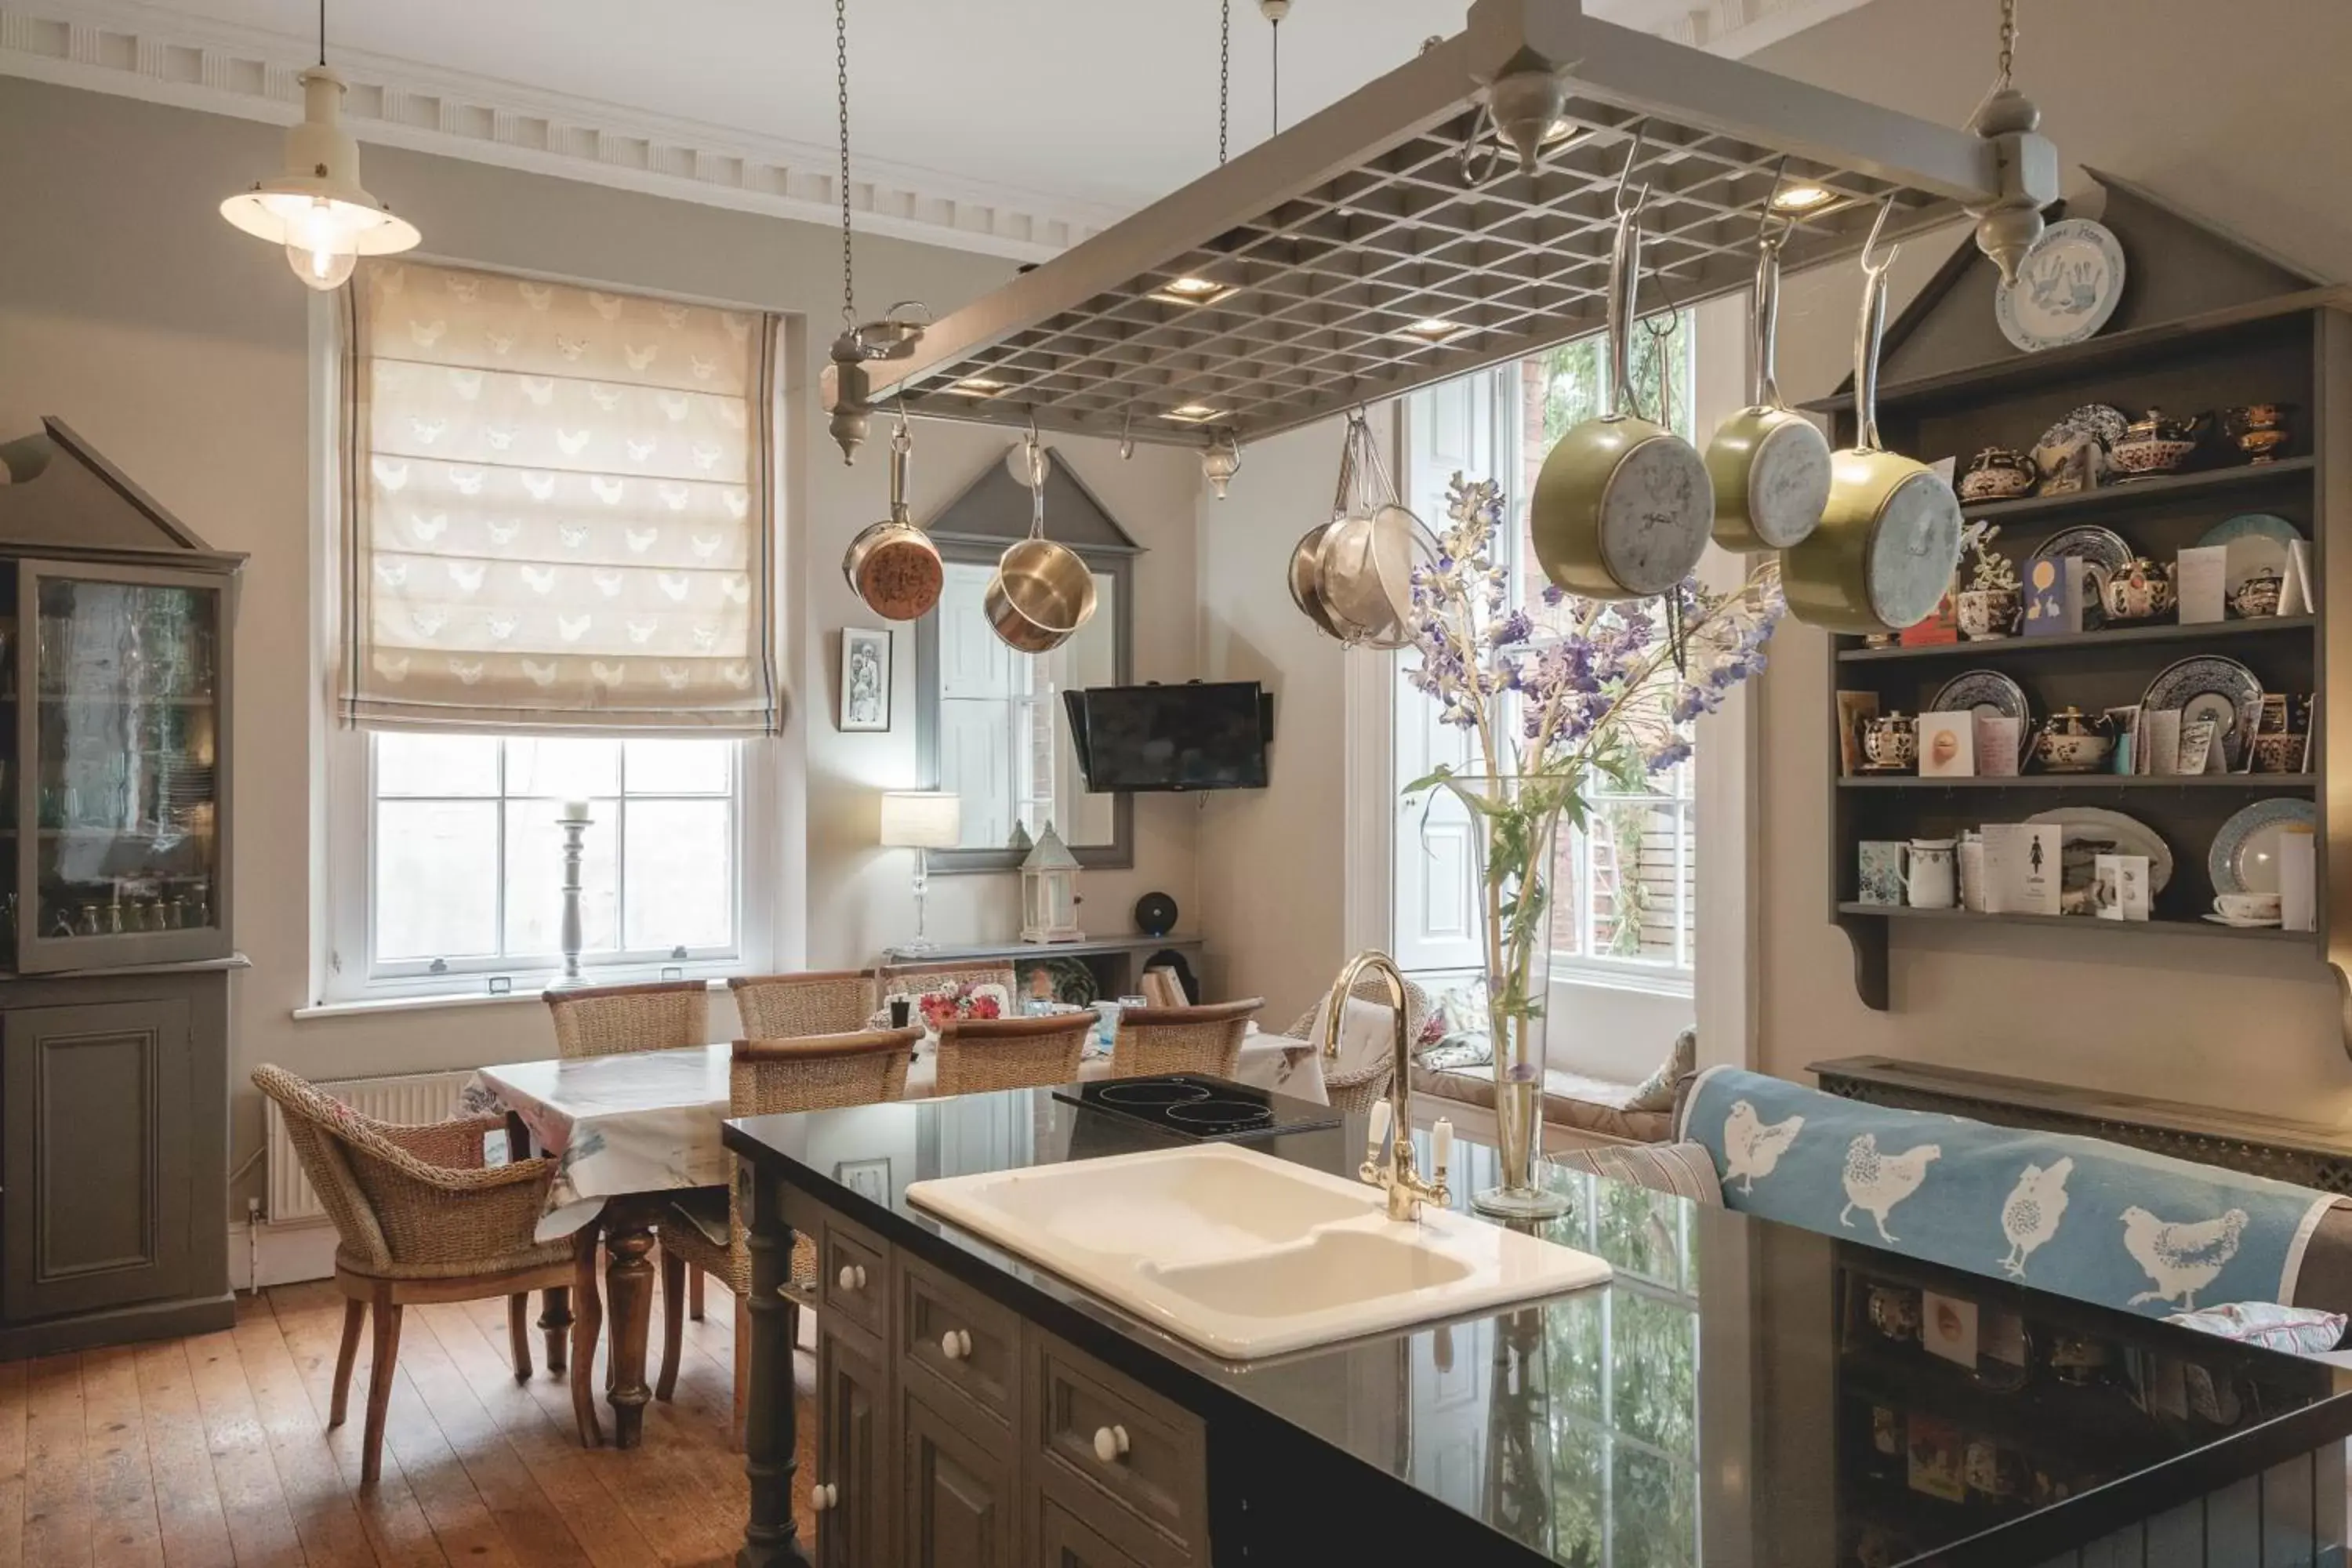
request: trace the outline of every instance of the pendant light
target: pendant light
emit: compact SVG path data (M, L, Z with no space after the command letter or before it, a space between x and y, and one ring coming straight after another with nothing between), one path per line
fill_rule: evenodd
M415 226L398 217L359 183L359 146L339 121L346 83L325 65L325 0L320 0L320 62L299 75L305 99L304 119L288 131L284 172L222 202L221 214L234 226L258 238L283 246L290 268L309 287L324 292L339 288L351 277L359 257L394 254L417 247L422 237Z

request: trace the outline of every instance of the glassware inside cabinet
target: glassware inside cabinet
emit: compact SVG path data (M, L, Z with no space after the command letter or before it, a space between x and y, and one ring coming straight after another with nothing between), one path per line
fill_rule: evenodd
M217 675L220 595L212 588L158 583L42 577L37 577L31 807L36 811L33 934L44 940L127 937L210 929L216 923L218 707Z

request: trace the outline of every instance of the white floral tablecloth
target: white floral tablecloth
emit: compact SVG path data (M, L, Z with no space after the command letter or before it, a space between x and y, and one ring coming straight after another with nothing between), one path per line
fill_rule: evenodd
M556 1156L559 1167L537 1235L541 1241L563 1237L595 1217L609 1197L725 1185L731 1173L720 1130L730 1111L730 1042L690 1047L621 1054L569 1061L547 1059L479 1068L462 1094L468 1112L510 1112L521 1121L536 1148ZM1319 1056L1307 1041L1253 1032L1243 1044L1238 1080L1318 1103L1327 1102ZM928 1047L911 1063L902 1099L929 1099L936 1081L936 1060ZM1079 1068L1081 1080L1108 1077L1110 1055L1091 1049Z

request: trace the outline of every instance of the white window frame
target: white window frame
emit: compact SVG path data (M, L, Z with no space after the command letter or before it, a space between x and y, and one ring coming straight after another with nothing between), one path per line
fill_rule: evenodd
M371 735L339 725L334 717L336 660L341 656L337 624L342 598L342 390L345 331L337 294L313 294L309 301L311 557L310 568L311 802L309 828L314 853L309 899L311 962L308 999L296 1016L375 1005L509 996L532 999L560 971L560 965L512 968L457 966L440 973L373 974L374 776ZM603 984L675 977L710 979L774 968L783 914L777 900L754 895L761 883L784 867L782 742L772 738L738 738L735 748L735 944L726 954L692 954L686 961L621 954L583 955L583 966ZM767 417L778 517L789 494L782 466L787 395L782 377ZM779 639L790 637L793 621L779 600Z

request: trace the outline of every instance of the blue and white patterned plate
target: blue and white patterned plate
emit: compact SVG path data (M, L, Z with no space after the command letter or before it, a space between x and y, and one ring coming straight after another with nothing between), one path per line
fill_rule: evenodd
M2016 281L1996 287L1996 317L2004 335L2019 348L2031 353L2089 338L2106 323L2119 302L2126 277L2125 253L2113 234L2100 224L2085 219L2066 219L2052 225L2019 267Z
M2279 892L2278 845L2283 829L2292 824L2315 828L2315 806L2311 801L2290 797L2273 797L2249 804L2223 823L2208 853L2208 870L2216 893Z
M2227 657L2206 655L2180 659L2159 673L2147 686L2141 701L2147 710L2179 710L2184 722L2209 716L2216 721L2228 770L2239 770L2251 716L2259 714L2263 691L2259 680L2246 666Z
M1939 688L1928 710L1941 712L1968 710L1979 716L2015 718L2019 726L2019 758L2021 770L2031 750L2033 737L2031 710L2025 694L2015 679L1992 668L1965 671Z

